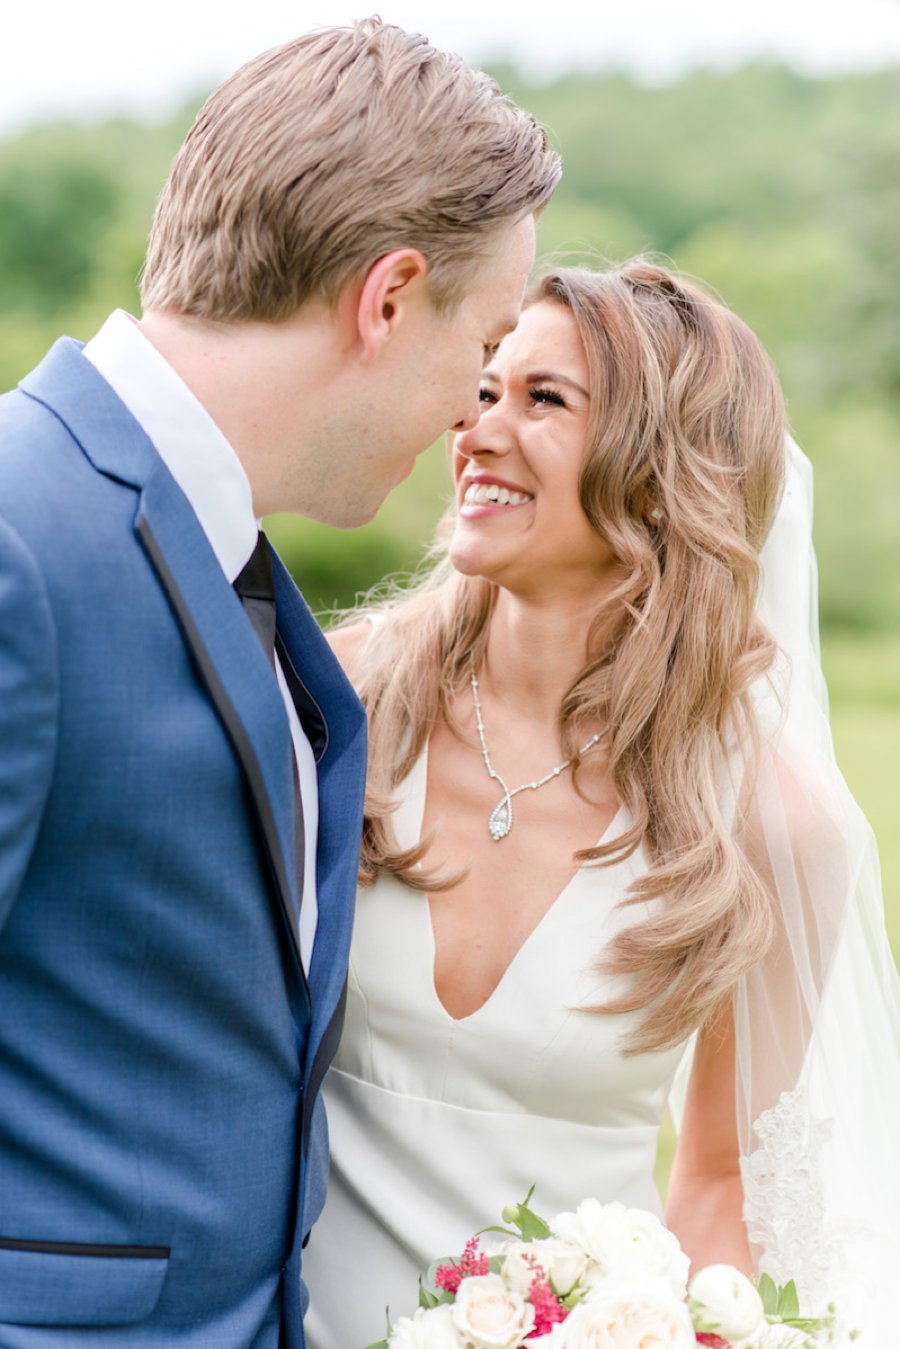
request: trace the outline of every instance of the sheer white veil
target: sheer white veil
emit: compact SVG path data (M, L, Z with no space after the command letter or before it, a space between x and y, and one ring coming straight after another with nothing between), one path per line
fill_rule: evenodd
M748 850L777 895L777 936L769 956L742 978L735 994L737 1112L746 1221L757 1265L781 1283L795 1277L805 1312L822 1313L831 1299L838 1305L837 1344L850 1344L849 1332L859 1331L858 1349L900 1343L895 1281L900 1277L900 984L887 940L875 839L839 772L834 755L819 651L816 564L812 541L812 475L810 463L789 440L785 493L763 555L761 615L781 648L775 671L757 690L756 704L762 735L760 764L751 799L740 802Z

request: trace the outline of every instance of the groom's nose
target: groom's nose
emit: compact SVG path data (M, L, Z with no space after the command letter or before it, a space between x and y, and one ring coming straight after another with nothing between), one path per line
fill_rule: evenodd
M465 432L477 425L480 415L480 390L475 395L471 405L466 415L451 428L455 432Z

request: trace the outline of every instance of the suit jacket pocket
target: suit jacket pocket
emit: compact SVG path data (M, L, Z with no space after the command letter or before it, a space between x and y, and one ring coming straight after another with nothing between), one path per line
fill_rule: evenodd
M169 1252L166 1247L126 1246L18 1240L0 1237L0 1323L51 1326L105 1326L134 1324L148 1317L158 1302L168 1266Z

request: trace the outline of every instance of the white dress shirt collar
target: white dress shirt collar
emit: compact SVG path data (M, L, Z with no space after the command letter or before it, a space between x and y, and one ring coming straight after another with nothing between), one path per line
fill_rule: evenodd
M259 526L254 514L250 483L234 450L202 404L143 333L135 320L121 309L111 315L94 338L84 347L83 354L106 380L145 431L191 505L229 582L233 582L251 555L256 542Z

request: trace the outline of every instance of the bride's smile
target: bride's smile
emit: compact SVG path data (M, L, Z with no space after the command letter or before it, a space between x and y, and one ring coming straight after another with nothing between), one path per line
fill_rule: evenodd
M504 508L526 505L534 499L531 494L506 481L484 474L474 474L470 477L464 478L461 484L464 488L460 513L470 518Z
M453 458L457 514L450 554L454 567L465 574L484 576L517 593L592 591L607 578L614 554L584 513L579 490L591 415L590 373L584 347L571 314L556 303L541 302L527 308L514 332L505 338L483 376L479 397L481 413L478 423L455 437Z

